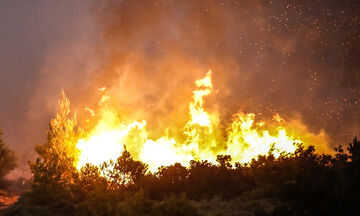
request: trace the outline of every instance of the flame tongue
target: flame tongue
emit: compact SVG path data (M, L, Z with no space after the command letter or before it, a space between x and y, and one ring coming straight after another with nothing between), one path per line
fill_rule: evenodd
M241 113L241 112L234 115L234 120L232 124L228 130L228 134L227 147L228 145L227 154L231 155L234 160L241 162L248 162L260 154L264 155L268 153L272 148L274 149L273 153L275 157L279 157L281 153L290 153L296 150L296 144L301 143L301 140L293 139L287 135L285 129L281 127L277 127L275 130L276 135L270 135L270 132L266 130L259 131L253 127L254 125L255 115L250 113L250 114ZM263 123L259 125L263 125Z
M98 165L106 161L115 160L122 154L124 144L136 159L148 164L150 171L155 172L158 167L170 165L177 162L181 163L187 167L189 160L196 159L207 160L215 163L217 154L226 154L231 155L233 161L248 162L260 154L267 154L271 148L274 148L274 155L278 156L283 152L290 153L296 150L294 143L300 143L301 141L288 136L286 131L283 127L278 127L271 132L260 128L266 123L262 122L256 128L254 124L255 114L238 113L234 115L233 121L227 130L227 139L217 135L216 131L220 130L218 124L219 121L216 113L209 113L204 110L204 98L213 92L211 72L210 70L204 78L200 79L195 82L197 89L193 91L193 100L189 106L190 119L184 127L185 143L181 143L172 137L165 136L161 137L156 140L149 139L146 127L146 121L139 122L135 121L127 124L119 120L115 112L108 108L100 111L101 117L94 129L84 138L78 141L77 147L80 151L80 155L77 163L78 170L87 163ZM275 121L283 121L278 114L274 118ZM226 143L226 146L220 146L219 141Z
M201 126L205 126L209 127L211 124L210 118L208 113L206 112L205 111L203 107L204 103L204 97L210 94L211 94L212 90L211 73L211 69L203 79L198 80L195 82L198 87L204 87L205 89L194 90L193 93L193 102L190 103L189 107L191 118L191 122L190 120L189 124L197 124Z

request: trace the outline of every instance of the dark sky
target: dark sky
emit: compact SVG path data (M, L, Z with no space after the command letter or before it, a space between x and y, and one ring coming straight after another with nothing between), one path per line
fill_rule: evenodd
M222 1L209 0L157 1L140 0L104 1L5 0L0 2L0 120L6 143L17 151L22 163L34 158L33 145L44 141L49 118L53 115L61 89L65 90L74 104L86 103L96 87L107 86L122 106L132 107L135 113L150 112L153 119L177 109L179 99L178 94L190 95L193 81L203 76L210 67L214 72L214 83L219 93L211 101L219 107L219 113L226 119L239 109L265 116L275 112L289 119L300 119L312 133L316 134L323 130L331 139L332 145L350 141L355 134L359 135L360 125L360 2L356 0L336 0L260 1L256 0Z

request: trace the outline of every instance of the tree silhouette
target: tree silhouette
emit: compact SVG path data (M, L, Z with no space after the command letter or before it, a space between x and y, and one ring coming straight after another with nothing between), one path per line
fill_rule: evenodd
M2 132L0 128L0 187L4 187L4 177L12 170L16 167L16 160L15 153L6 146L2 138Z
M115 162L111 161L108 163L105 162L101 168L104 174L108 176L110 180L113 187L118 189L130 186L139 183L141 179L145 176L145 175L149 166L139 161L135 161L127 150L124 145L124 150L119 158Z
M219 163L220 167L227 169L231 169L232 167L231 160L232 160L230 155L217 155L217 160L215 160Z
M77 142L82 135L82 131L77 124L76 116L70 115L70 104L63 92L56 117L50 123L47 142L34 148L39 156L35 162L30 164L33 175L33 184L31 190L23 194L18 203L7 210L4 215L170 215L312 215L357 215L360 211L359 207L360 181L360 141L355 137L352 143L345 147L339 146L335 155L318 154L313 146L305 147L301 144L293 154L282 154L278 157L273 156L272 151L265 155L260 155L249 163L243 164L236 162L234 167L230 155L217 155L217 164L206 161L191 161L188 167L178 163L160 168L155 174L147 172L148 166L140 161L134 160L130 153L125 149L117 160L103 163L101 167L86 164L80 171L76 170ZM14 154L4 145L0 135L0 177L2 177L14 167Z
M159 168L159 171L155 174L157 178L156 184L154 185L156 193L155 191L155 197L160 198L162 198L169 194L173 193L175 194L179 194L186 191L186 187L188 183L188 175L189 173L187 169L179 163L174 163L176 164Z

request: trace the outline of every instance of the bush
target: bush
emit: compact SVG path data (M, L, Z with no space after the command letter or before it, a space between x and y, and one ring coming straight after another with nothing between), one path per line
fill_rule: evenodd
M184 194L183 194L179 196L173 195L171 195L167 198L160 202L155 205L151 215L164 216L197 216L201 215L198 212L197 208L192 204L190 200L188 200Z
M12 170L16 167L16 160L15 153L6 146L2 138L2 132L0 129L0 189L4 189L5 186L7 186L6 182L4 179L5 176Z

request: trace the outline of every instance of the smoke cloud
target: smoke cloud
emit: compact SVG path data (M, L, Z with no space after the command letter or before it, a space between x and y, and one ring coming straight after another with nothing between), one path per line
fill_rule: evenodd
M194 80L204 75L210 67L214 72L214 83L217 93L209 98L206 105L208 109L216 109L224 120L230 119L232 114L240 110L254 113L267 119L276 112L309 133L319 136L314 141L330 142L333 146L347 141L357 134L359 115L358 111L360 91L356 83L360 81L358 57L359 53L359 3L355 1L284 1L138 1L114 1L98 6L94 13L102 25L104 39L107 46L109 62L97 76L108 87L121 107L127 107L131 113L146 119L156 128L163 123L175 122L185 113L191 94ZM168 122L158 122L164 119Z
M131 118L146 119L150 128L154 128L154 136L171 123L175 128L188 120L187 107L191 99L194 81L204 76L209 69L213 70L214 93L206 98L206 109L218 112L225 128L234 113L240 110L254 113L261 118L269 118L277 112L288 121L293 128L318 138L312 142L330 142L332 146L348 141L359 132L360 74L360 51L359 24L360 4L357 0L277 1L246 0L240 1L191 0L173 1L128 0L114 1L90 1L81 3L65 1L40 1L34 2L23 1L0 3L0 27L2 31L0 43L1 102L0 117L6 142L19 153L21 165L34 158L33 145L44 141L48 121L54 112L62 88L69 96L75 111L82 112L84 107L97 102L98 98L97 88L106 87L112 104Z

